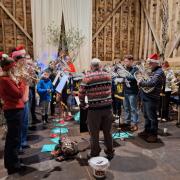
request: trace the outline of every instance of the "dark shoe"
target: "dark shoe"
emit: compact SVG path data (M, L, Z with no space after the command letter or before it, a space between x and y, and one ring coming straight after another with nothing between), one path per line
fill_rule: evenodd
M158 139L157 136L158 135L149 135L146 139L147 142L150 143L156 143Z
M138 130L138 126L136 125L132 125L134 126L131 126L130 130L133 132L137 131Z
M23 148L21 149L26 149L31 148L30 145L27 144L25 145L20 146Z
M113 159L114 155L115 154L109 154L105 156L107 157L106 158L110 161Z
M46 113L45 118L45 122L48 123L48 115Z
M87 155L87 159L88 159L99 156L99 154L95 155L91 155L90 151Z
M21 166L16 168L8 169L8 175L15 174L16 173L20 173L25 171L27 167L23 165L21 165Z
M32 125L41 123L41 121L37 119L35 120L33 120L31 124L32 124Z
M139 133L138 134L139 137L143 138L147 138L149 135L149 133L144 130L145 131L143 131Z
M109 161L113 159L115 150L114 149L111 151L104 150L104 151L106 155L106 157Z

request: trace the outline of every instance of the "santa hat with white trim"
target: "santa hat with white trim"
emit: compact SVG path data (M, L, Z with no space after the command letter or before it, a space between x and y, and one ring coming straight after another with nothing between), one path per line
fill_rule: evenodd
M14 60L17 61L20 59L25 58L26 53L24 45L20 45L16 47L14 51L13 51L11 55Z
M157 54L151 54L150 56L149 54L147 61L149 63L151 62L158 63L159 65L160 61L160 60Z

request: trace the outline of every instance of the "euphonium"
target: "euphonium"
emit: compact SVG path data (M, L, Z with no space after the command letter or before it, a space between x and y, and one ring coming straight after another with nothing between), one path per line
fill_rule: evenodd
M25 65L17 68L15 73L14 74L14 75L19 81L23 79L24 80L28 82L28 83L32 80L38 81L39 79L35 77L35 70L31 68L33 67L29 65Z
M139 82L143 80L148 81L150 80L150 76L148 75L146 70L145 70L144 66L140 65L136 65L136 66L138 70L138 72L137 70L134 74L134 76L137 82ZM149 93L153 91L154 89L154 87L141 87L142 89L145 93Z
M132 77L130 76L134 76L128 71L127 71L123 65L119 63L120 64L116 64L117 69L117 73L119 76L120 77L125 78L129 76Z

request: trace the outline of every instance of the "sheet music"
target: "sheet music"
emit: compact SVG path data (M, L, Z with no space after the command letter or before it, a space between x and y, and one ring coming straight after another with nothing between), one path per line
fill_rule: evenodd
M61 72L59 70L52 84L55 86L55 85L57 81L60 76Z
M75 96L75 99L78 106L80 105L80 101L78 96Z
M67 81L69 76L65 74L64 74L56 88L56 91L60 93L61 93Z

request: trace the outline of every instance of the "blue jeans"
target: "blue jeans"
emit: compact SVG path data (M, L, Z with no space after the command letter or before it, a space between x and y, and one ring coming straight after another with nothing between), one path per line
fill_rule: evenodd
M145 117L145 131L153 135L157 135L158 129L157 111L158 109L158 102L154 101L143 101L144 119Z
M136 94L125 94L124 104L125 114L125 120L127 124L130 124L132 122L133 124L137 124L139 121L138 113L137 104L137 99L138 99Z
M28 129L29 115L29 102L26 102L24 107L23 114L22 122L21 135L21 146L26 145L27 145L27 133Z

